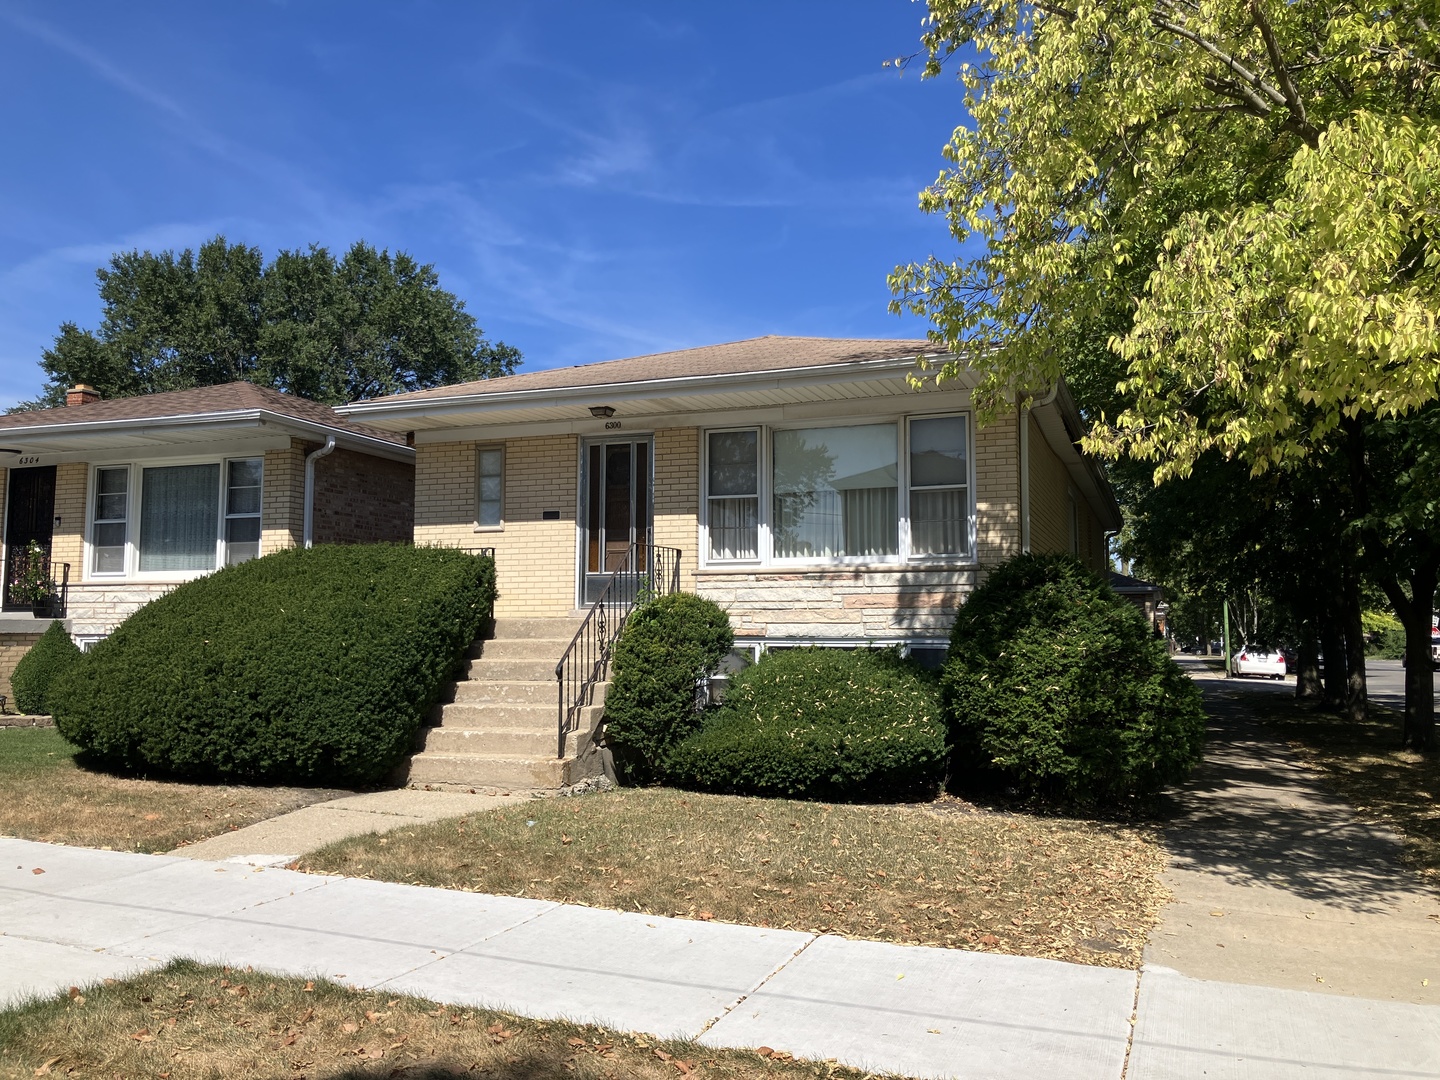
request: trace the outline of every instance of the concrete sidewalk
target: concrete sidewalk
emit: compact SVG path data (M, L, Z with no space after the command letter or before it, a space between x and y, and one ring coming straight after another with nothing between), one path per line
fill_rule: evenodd
M325 845L355 836L385 833L408 825L413 826L497 808L532 798L528 792L497 792L475 793L407 789L403 788L351 795L306 806L297 810L175 849L170 854L192 859L218 861L240 858L258 865L282 866Z
M49 992L150 967L179 956L415 994L447 1003L490 1006L535 1017L563 1017L664 1036L684 1035L718 1047L767 1045L799 1055L920 1077L1182 1080L1191 1077L1440 1077L1440 1008L1195 980L1160 967L1138 973L1034 959L846 940L836 937L607 911L532 900L300 874L280 869L73 848L0 838L0 999Z

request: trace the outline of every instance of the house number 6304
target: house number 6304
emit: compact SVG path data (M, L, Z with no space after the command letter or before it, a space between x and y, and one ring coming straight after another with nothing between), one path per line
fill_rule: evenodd
M21 456L18 460L18 465L21 466L34 465L40 463L40 457L32 455L30 456Z

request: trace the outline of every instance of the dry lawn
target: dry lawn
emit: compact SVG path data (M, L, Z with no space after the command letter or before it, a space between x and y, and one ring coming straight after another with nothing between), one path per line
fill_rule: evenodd
M321 789L281 788L191 784L120 777L79 767L74 759L75 749L50 728L0 728L0 834L26 839L141 852L163 852L345 793Z
M0 1013L0 1077L29 1080L34 1077L157 1077L165 1080L265 1078L360 1080L406 1077L412 1080L473 1075L499 1080L677 1080L690 1076L711 1080L859 1080L861 1073L831 1064L796 1062L785 1052L717 1051L691 1043L667 1041L559 1022L541 1022L483 1010L439 1006L420 1000L346 989L340 986L177 962L156 973L92 988Z
M843 805L698 794L664 789L631 789L574 798L535 801L431 825L339 842L299 860L300 869L465 890L531 897L628 911L840 934L850 937L1037 956L1115 967L1138 966L1144 941L1166 896L1157 878L1165 857L1152 831L1101 823L985 812L953 799L926 805L880 806Z
M1268 702L1260 718L1273 727L1308 764L1322 773L1363 819L1388 825L1404 836L1404 861L1440 889L1440 755L1428 755L1398 748L1402 720L1396 712L1372 706L1370 718L1361 725L1289 699Z

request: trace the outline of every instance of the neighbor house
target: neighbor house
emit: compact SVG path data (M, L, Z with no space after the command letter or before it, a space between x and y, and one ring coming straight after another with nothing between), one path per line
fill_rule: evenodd
M307 542L409 541L412 537L414 453L400 436L353 422L326 406L241 381L218 386L107 400L85 385L70 390L65 407L0 416L0 493L4 507L3 549L4 612L0 616L0 693L6 694L13 664L54 618L61 618L82 646L104 636L132 611L184 581L237 562ZM55 582L54 596L38 615L24 588L28 570ZM33 550L39 550L43 570L32 567Z
M1020 551L1073 552L1100 573L1107 569L1107 534L1121 527L1118 507L1102 472L1077 447L1082 421L1063 385L1032 408L978 428L971 408L972 375L916 390L907 379L933 347L926 341L771 337L531 373L352 403L339 409L345 416L413 439L416 455L415 542L495 550L499 590L496 617L565 617L585 608L632 543L679 550L681 585L725 606L743 645L888 643L919 651L943 648L956 610L984 568Z

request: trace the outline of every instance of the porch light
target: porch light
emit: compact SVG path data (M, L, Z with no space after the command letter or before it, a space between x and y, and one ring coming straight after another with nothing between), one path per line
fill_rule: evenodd
M596 418L607 419L614 416L616 410L614 407L606 405L597 405L588 407L591 415Z

